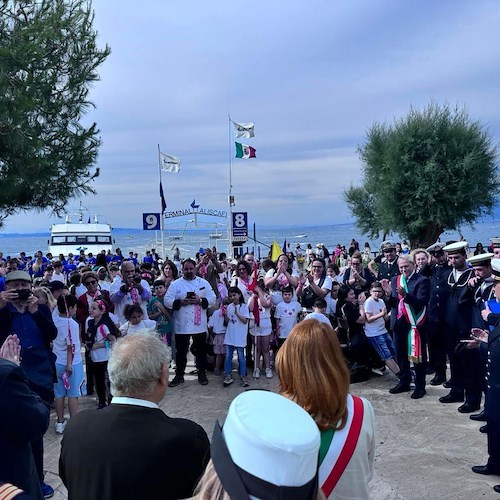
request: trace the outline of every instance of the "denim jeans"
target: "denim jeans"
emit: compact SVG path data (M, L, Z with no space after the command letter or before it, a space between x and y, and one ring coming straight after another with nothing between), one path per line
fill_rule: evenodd
M233 354L236 348L238 358L239 368L239 373L241 377L246 376L246 363L244 351L244 347L238 347L227 345L226 348L225 371L225 375L231 375Z

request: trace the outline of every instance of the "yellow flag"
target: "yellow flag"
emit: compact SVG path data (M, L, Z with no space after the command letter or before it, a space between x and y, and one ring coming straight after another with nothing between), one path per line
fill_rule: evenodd
M281 254L283 253L282 249L276 241L273 241L271 248L271 259L276 262Z

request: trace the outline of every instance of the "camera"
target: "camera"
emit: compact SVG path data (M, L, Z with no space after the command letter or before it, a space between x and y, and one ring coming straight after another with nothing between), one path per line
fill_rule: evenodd
M187 292L186 297L186 298L191 299L197 298L196 297L196 296L195 292Z
M139 275L135 275L137 276L134 276L133 280L135 284L140 284L141 282L141 277Z
M28 299L32 294L31 290L26 289L22 289L17 291L17 296L18 300L24 301L28 300Z

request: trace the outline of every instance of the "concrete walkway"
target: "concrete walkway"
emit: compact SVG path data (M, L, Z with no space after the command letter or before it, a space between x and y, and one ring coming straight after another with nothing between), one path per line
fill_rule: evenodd
M478 432L481 423L471 421L468 416L457 413L458 404L440 404L438 398L449 391L441 387L427 386L428 395L420 400L412 400L409 393L390 395L387 390L395 384L395 377L387 373L381 377L376 376L367 382L351 385L351 391L370 400L375 410L377 425L375 470L371 485L372 496L374 500L468 499L500 499L499 495L492 490L492 486L500 483L500 476L482 476L472 473L471 466L486 463L487 457L486 436ZM216 418L223 422L231 400L244 390L236 382L228 388L222 388L222 378L208 373L209 385L203 387L199 385L195 376L186 376L186 382L178 387L169 389L161 407L170 416L192 419L204 427L210 438ZM54 432L55 417L53 413L50 427L45 436L45 455L46 481L56 489L55 500L67 499L67 493L57 474L61 437ZM277 391L277 377L270 380L261 377L258 381L250 380L250 388L258 387ZM96 408L94 398L86 397L81 399L81 409Z

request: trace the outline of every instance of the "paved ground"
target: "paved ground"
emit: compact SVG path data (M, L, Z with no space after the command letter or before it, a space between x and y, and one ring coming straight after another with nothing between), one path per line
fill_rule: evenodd
M374 407L377 420L375 471L371 486L374 500L464 499L471 500L500 498L492 489L493 485L500 484L500 476L480 476L470 472L471 465L487 463L486 436L478 432L480 424L457 412L458 404L440 404L437 397L448 393L445 388L428 386L428 395L423 399L416 401L410 399L409 394L389 395L388 390L396 381L390 373L380 377L376 377L367 382L353 385L350 389L354 394L368 398ZM209 386L201 387L193 376L187 376L184 385L169 389L161 407L169 415L192 419L202 425L210 436L216 419L223 421L231 400L244 390L235 383L228 388L222 388L222 379L209 374ZM45 455L46 481L56 489L55 500L67 498L66 491L57 474L57 466L61 437L54 432L55 414L45 438ZM251 381L249 386L276 390L278 380L261 378L257 381ZM81 400L81 408L95 408L94 398L86 397Z

